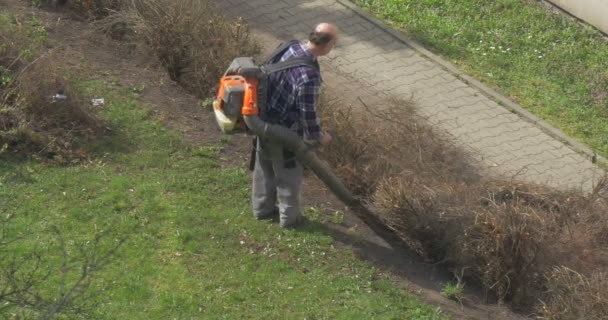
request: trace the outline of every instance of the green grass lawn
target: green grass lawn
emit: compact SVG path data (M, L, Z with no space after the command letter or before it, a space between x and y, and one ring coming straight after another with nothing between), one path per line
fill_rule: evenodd
M86 313L83 317L69 310L61 319L389 319L445 319L444 315L418 301L389 282L370 265L355 258L349 250L338 248L315 220L303 230L289 231L280 229L276 223L254 221L249 208L249 176L243 168L221 169L218 154L221 146L187 147L178 137L161 126L126 92L118 92L107 83L85 83L86 90L109 101L102 111L113 133L94 147L95 161L77 166L61 167L30 161L0 158L0 215L3 220L0 233L5 239L19 239L1 246L0 270L7 270L11 263L24 262L16 278L38 279L31 288L43 301L52 302L58 297L70 297L71 288L86 289L82 293L75 291L73 302ZM0 316L10 319L33 318L37 310L16 307L3 301L0 305ZM92 276L89 284L77 285L84 266ZM0 286L7 284L6 273L0 273Z
M608 157L608 45L599 32L589 27L583 27L572 19L548 10L537 1L521 0L426 0L422 1L404 0L354 0L360 5L396 27L400 28L433 51L445 57L468 73L497 89L537 115L572 136L589 145L599 153Z

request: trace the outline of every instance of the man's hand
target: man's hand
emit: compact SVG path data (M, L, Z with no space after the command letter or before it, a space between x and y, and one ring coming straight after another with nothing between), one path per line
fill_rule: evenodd
M332 135L328 132L324 132L320 140L319 140L321 145L325 146L329 144L333 141L333 139Z

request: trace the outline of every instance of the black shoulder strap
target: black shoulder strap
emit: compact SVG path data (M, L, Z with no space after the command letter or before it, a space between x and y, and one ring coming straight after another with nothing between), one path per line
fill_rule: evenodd
M275 63L263 66L263 71L268 74L302 66L306 66L318 70L320 69L318 63L312 59L307 57L302 57L300 58L292 58L285 61Z
M263 65L271 64L279 57L283 55L288 48L294 44L300 42L297 40L289 40L291 41L281 43L268 57L265 61Z
M292 40L287 42L281 43L266 60L263 66L264 72L268 74L281 71L295 67L304 66L312 68L316 70L320 70L318 62L310 57L306 57L292 58L285 61L275 62L282 57L287 50L293 45L300 42L297 40Z

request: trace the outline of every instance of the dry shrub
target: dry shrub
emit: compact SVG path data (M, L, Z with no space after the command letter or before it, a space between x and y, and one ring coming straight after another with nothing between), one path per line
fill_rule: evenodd
M560 213L554 215L539 209L522 198L519 190L505 191L509 186L488 185L483 181L463 183L458 181L429 181L410 176L405 179L393 177L380 184L371 199L391 226L398 231L424 255L458 269L464 269L467 277L474 279L496 295L499 300L512 302L522 307L542 289L541 271L553 260L552 244L561 236L557 222Z
M21 68L26 61L21 56L21 51L23 47L31 45L24 32L20 32L18 25L12 21L6 16L0 15L0 113L0 151L6 149L7 141L16 134L15 130L19 127L22 120L14 105L9 104L14 81L14 73Z
M542 286L542 272L553 259L550 245L559 238L559 229L555 222L556 217L528 203L514 192L512 199L505 201L496 197L496 193L491 194L488 198L486 204L474 206L475 211L468 213L474 218L468 220L467 224L463 226L464 234L456 238L460 245L451 252L451 259L459 265L469 267L472 274L480 279L483 285L496 293L501 301L510 301L520 306L532 302L531 297L535 297Z
M370 196L384 177L400 176L405 178L412 177L434 181L438 177L450 177L455 180L460 179L467 181L476 179L475 174L470 170L466 160L466 155L446 142L427 126L421 125L422 121L416 117L413 101L399 101L382 111L374 111L361 102L365 109L354 111L352 107L342 108L322 102L321 111L329 127L336 130L335 141L331 150L323 155L339 170L349 186L359 195Z
M112 13L121 9L126 4L128 0L34 0L33 3L39 6L46 7L61 7L66 6L80 17L87 19L98 19L106 17Z
M86 100L77 92L72 90L67 81L53 64L58 58L52 54L35 62L20 72L10 91L6 93L2 110L6 111L7 117L10 121L0 122L0 144L10 151L17 153L32 155L54 160L61 163L86 158L87 154L86 150L87 142L103 133L104 129L103 122L95 116ZM53 95L64 94L66 99L54 99Z
M19 94L18 96L15 80L16 76L28 63L31 53L39 51L39 44L30 37L28 30L23 24L18 22L19 18L6 15L0 15L0 152L5 152L9 146L13 146L22 140L22 131L25 126L25 114L17 105Z
M10 152L19 154L52 159L59 162L69 161L86 157L84 149L87 139L102 133L102 122L88 110L86 101L70 88L67 82L62 76L60 61L63 61L60 52L51 52L41 55L39 53L46 37L36 22L23 17L18 17L13 20L0 20L0 68L0 139L0 153ZM67 99L52 99L55 94L64 94Z
M40 51L46 36L46 32L40 22L34 17L16 16L0 14L0 90L6 91L8 86L11 84L15 74L26 65L35 58L36 53Z
M241 20L232 21L220 15L213 9L207 0L132 0L124 10L115 14L98 25L113 37L131 41L143 41L147 49L153 53L167 70L171 78L177 81L191 92L201 97L209 97L219 78L234 58L238 56L253 56L260 50L250 34L249 29Z
M88 18L93 18L95 19L107 17L109 15L113 12L120 10L125 4L126 0L60 0L67 4L71 9L80 14Z
M598 272L585 276L575 271L565 267L557 267L548 276L547 282L549 301L542 304L539 319L554 320L576 320L580 319L591 320L599 320L608 318L608 275L604 272Z
M517 307L530 308L542 297L547 285L546 274L556 266L566 266L588 275L608 267L606 239L608 207L602 188L590 195L556 190L529 184L481 179L470 165L469 157L453 145L450 140L435 134L423 120L415 116L412 101L404 101L382 111L370 111L369 107L355 112L349 107L326 103L322 109L326 127L334 129L335 142L332 148L324 151L324 155L350 187L377 209L376 213L413 248L423 255L456 269L463 270L466 277L482 285L500 301L508 302Z

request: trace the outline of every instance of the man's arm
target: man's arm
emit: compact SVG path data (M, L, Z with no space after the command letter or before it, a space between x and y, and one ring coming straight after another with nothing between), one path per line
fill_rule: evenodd
M301 128L303 131L303 139L308 140L317 141L321 142L322 134L319 121L316 110L320 94L320 83L319 79L311 79L300 86L296 100L296 104L300 112L300 118L299 120Z

